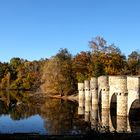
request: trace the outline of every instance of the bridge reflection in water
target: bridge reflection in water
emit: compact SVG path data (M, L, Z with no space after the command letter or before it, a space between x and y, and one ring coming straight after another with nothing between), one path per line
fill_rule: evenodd
M78 114L83 116L85 122L89 122L91 125L91 129L95 131L95 132L106 133L111 132L126 133L130 133L134 131L132 129L131 131L130 123L129 118L130 120L129 116L113 116L117 113L112 113L117 110L115 109L117 108L106 109L100 108L99 105L96 104L92 105L90 101L84 103L86 104L83 107L79 106L78 109Z

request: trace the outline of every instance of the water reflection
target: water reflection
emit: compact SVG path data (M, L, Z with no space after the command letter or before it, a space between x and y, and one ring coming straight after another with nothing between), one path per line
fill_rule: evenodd
M102 118L101 116L101 129L102 127L101 131L104 132L109 132L109 109L108 108L106 109L102 109L101 114Z
M30 93L26 92L12 91L8 92L4 91L0 91L0 124L1 122L0 129L0 133L31 133L35 133L51 135L55 135L76 134L84 134L90 131L90 126L88 123L84 122L82 118L78 115L77 110L78 103L71 102L69 101L65 101L58 99L54 99L41 97L41 95L34 95ZM86 105L81 105L82 107Z
M91 124L91 129L95 131L98 131L98 107L95 103L95 105L92 105L90 118Z
M1 115L5 114L6 115L10 115L10 117L14 120L18 120L30 117L30 116L35 115L38 111L39 113L39 107L36 105L35 107L34 105L36 101L34 99L34 102L32 101L33 99L30 97L28 92L22 93L23 92L14 91L10 92L2 91L0 93L0 113Z
M108 108L102 108L97 104L93 104L93 105L90 103L85 101L85 107L82 108L80 107L81 110L85 110L84 118L83 116L84 121L92 123L91 124L91 130L92 130L99 133L118 132L116 133L140 133L140 118L138 117L140 114L140 108L137 108L137 110L132 109L131 108L129 117L116 116L116 108L113 108L117 105L112 106L114 107L110 109Z
M110 110L108 109L103 109L96 104L92 104L90 100L85 101L82 99L78 107L78 103L71 102L58 99L45 98L38 94L34 96L34 95L27 92L23 92L13 91L7 92L1 91L0 94L0 133L19 133L23 132L28 133L35 133L51 135L60 135L71 134L69 135L78 134L86 134L92 131L104 133L109 132L123 132L127 133L134 132L140 133L140 120L139 116L140 114L138 109L135 111L130 111L130 115L129 119L126 117L118 117L115 113L115 109ZM137 115L134 114L137 113Z
M41 108L41 115L44 119L44 123L45 127L48 131L49 134L57 134L55 135L65 134L71 130L73 126L73 119L74 115L73 117L76 108L75 108L74 104L70 105L69 106L69 102L67 105L65 101L61 100L53 99L53 102L51 99L51 102L48 102L48 99L45 103Z
M1 135L3 132L4 134L7 133L37 133L42 134L46 133L46 129L42 127L43 125L43 121L39 115L37 115L31 116L26 119L23 119L19 121L20 120L16 120L12 121L14 120L8 115L2 115L0 118L0 131Z

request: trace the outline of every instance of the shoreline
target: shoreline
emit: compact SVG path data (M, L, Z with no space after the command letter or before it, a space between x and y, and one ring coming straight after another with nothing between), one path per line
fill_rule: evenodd
M65 100L78 101L78 94L70 95L66 96L56 95L47 94L47 93L38 92L30 95L31 96L36 96L44 98L50 97L51 98L61 99Z
M78 94L73 95L64 96L58 95L48 95L48 97L60 99L66 100L77 101L78 101Z

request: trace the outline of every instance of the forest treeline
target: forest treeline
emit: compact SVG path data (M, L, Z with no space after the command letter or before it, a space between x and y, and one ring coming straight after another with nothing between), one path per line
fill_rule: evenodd
M19 58L12 58L9 63L3 62L5 63L0 63L0 89L27 90L32 90L36 91L37 90L45 93L56 94L66 95L75 93L77 86L77 82L83 82L84 80L94 76L96 77L102 75L140 75L140 52L136 51L132 51L130 55L126 56L122 53L120 49L113 44L108 45L104 38L97 36L89 42L90 51L83 51L79 53L74 56L66 49L60 49L58 53L54 56L49 59L42 59L38 61L30 61Z

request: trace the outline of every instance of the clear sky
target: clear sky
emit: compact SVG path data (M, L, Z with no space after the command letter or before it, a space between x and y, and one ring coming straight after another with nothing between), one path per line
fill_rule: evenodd
M98 35L103 37L109 44L113 43L120 48L122 52L126 55L130 54L134 50L140 49L140 0L0 0L0 61L9 61L13 57L18 57L30 60L38 60L41 58L48 58L51 56L56 54L60 48L67 48L74 55L79 52L89 50L88 43L91 39Z

